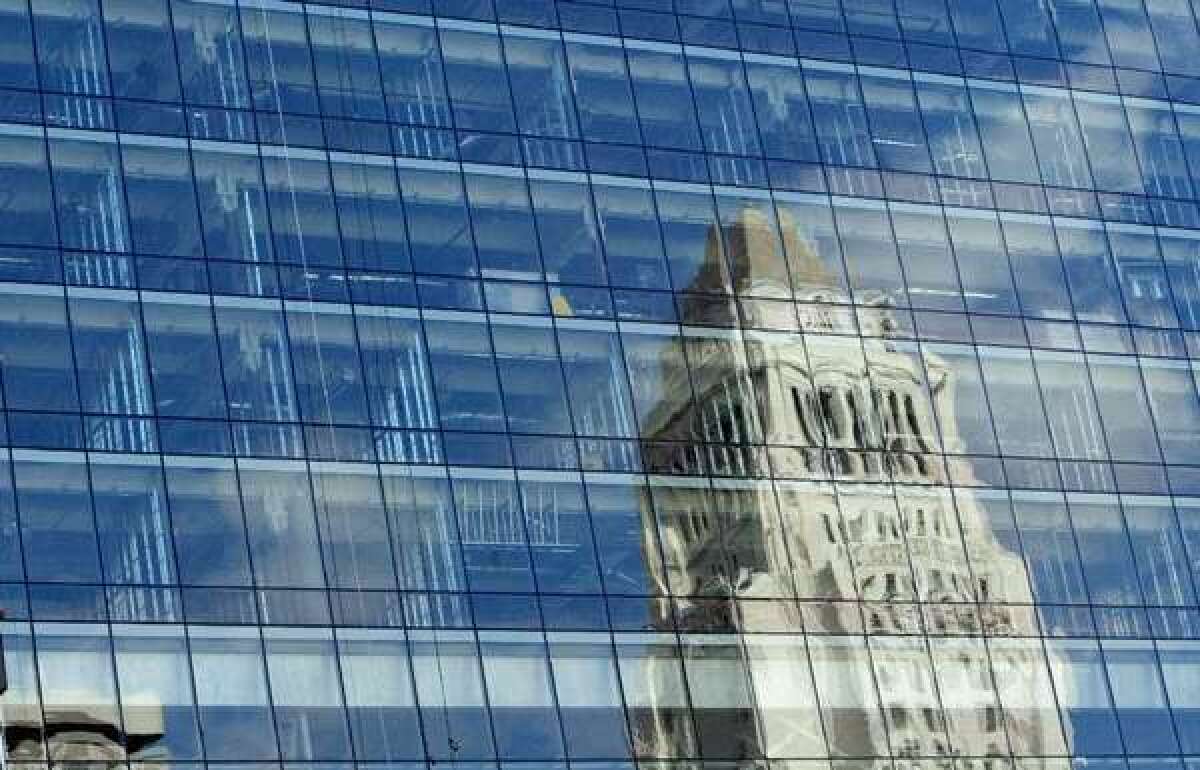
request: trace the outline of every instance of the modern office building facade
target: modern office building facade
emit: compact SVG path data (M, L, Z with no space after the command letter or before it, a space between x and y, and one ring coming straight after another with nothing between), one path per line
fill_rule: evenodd
M750 770L1195 770L1200 756L1200 7L1182 0L349 0L0 0L0 628L9 690L0 698L4 769L479 770Z

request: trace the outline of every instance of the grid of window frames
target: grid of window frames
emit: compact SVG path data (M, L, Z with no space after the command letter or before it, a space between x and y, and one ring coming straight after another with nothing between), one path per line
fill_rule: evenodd
M1192 770L1200 765L1200 8L1184 0L414 0L306 4L271 0L0 0L0 610L9 691L0 698L0 755L11 770L384 770L634 770L768 768L782 770Z

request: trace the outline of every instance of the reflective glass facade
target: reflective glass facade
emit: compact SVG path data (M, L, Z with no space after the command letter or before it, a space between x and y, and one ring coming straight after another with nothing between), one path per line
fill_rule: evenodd
M369 0L0 0L0 610L9 689L0 699L5 770L1200 770L1200 4L1186 0Z

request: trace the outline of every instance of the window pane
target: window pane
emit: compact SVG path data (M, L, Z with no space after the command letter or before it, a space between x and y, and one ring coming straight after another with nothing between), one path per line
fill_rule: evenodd
M190 466L187 460L173 462L166 467L166 477L180 581L186 585L217 586L248 586L251 582L246 530L236 478L231 461L195 459Z
M354 464L313 464L312 479L326 578L333 587L348 589L395 589L396 583L387 520L378 479L373 466Z
M424 754L414 695L408 648L402 632L367 629L345 629L338 632L337 648L355 754L360 760L398 760L423 758Z
M467 632L443 631L422 631L410 633L410 639L417 696L423 725L428 755L439 760L486 759L495 757L492 730L485 699L478 651L473 635Z
M302 9L285 6L242 7L241 12L241 26L246 53L251 91L255 107L265 111L307 114L316 114L318 109L313 77L311 57Z
M697 122L695 107L682 55L676 52L627 48L626 53L642 131L642 141L651 146L698 150L703 147Z
M91 481L97 527L106 583L164 585L177 583L174 554L171 536L171 523L161 472L156 464L124 463L115 455L94 455L91 464ZM151 592L150 596L171 596Z
M324 583L313 505L307 476L301 463L245 460L239 463L239 476L254 571L257 585L285 587L322 587Z
M56 138L50 140L50 157L62 246L95 251L130 251L128 226L116 143L107 134L97 134L96 138L78 139Z
M630 755L631 747L611 640L607 633L548 633L549 651L555 685L556 697L566 741L567 755L573 757L624 759Z
M102 626L65 624L36 625L38 670L45 715L48 753L52 756L71 755L85 760L104 761L125 755L119 741L122 734L121 718L118 710L110 642ZM80 722L89 726L78 732Z
M86 471L82 456L62 452L58 455L46 455L44 459L14 459L13 466L16 483L16 497L21 523L21 541L23 545L28 579L33 581L101 583L98 544Z
M269 760L279 757L275 741L275 729L270 710L261 643L256 629L191 626L189 633L197 703L207 757L244 761L250 758Z
M191 760L200 758L200 732L192 685L192 673L182 627L139 625L135 626L112 626L118 685L120 689L125 730L128 736L146 736L130 752L131 758Z
M377 45L383 88L387 99L389 118L397 123L438 126L451 126L449 101L446 94L437 34L431 23L427 25L415 16L411 21L381 15L375 15L373 27Z
M574 138L579 135L565 54L561 42L506 33L504 37L504 52L513 89L519 129L522 134L547 137Z
M382 120L385 115L379 68L371 25L365 17L352 16L349 10L322 9L322 14L307 13L309 35L323 114L361 120Z
M456 126L460 129L515 132L516 127L513 115L509 86L500 48L500 40L497 35L468 31L443 28L439 31L446 79L453 107Z
M306 760L321 759L346 759L350 757L350 745L333 643L327 630L268 628L263 630L266 661L282 757L286 759Z
M546 650L541 635L517 632L482 632L480 636L480 647L485 680L488 690L491 716L495 731L498 755L502 758L521 759L558 759L564 756Z

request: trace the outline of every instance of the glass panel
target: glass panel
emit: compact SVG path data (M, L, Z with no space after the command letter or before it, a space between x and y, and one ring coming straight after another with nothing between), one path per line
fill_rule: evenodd
M683 149L700 150L702 146L695 108L683 58L680 53L627 47L626 54L641 125L642 139L647 145Z
M350 743L333 643L325 630L268 628L263 630L266 661L282 757L286 759L311 760L316 759L345 759L350 757Z
M984 164L984 153L976 127L967 88L961 80L931 76L918 76L915 82L917 99L928 138L934 170L940 174L983 179L988 174Z
M402 632L367 629L346 629L338 632L337 649L355 755L362 760L397 760L422 758L424 754L413 687L408 648Z
M358 120L382 120L385 116L379 65L371 26L367 19L351 16L349 11L344 12L324 8L322 14L308 13L307 17L317 83L323 113Z
M1189 179L1183 145L1177 135L1174 117L1170 110L1154 102L1147 102L1145 107L1129 103L1125 104L1126 115L1131 128L1145 186L1150 194L1175 198L1190 197L1192 188ZM1174 0L1160 0L1160 2L1174 2Z
M257 584L263 586L296 587L321 587L325 582L317 533L317 528L309 482L303 465L285 462L257 461L242 461L239 465L239 476L252 562Z
M659 190L655 196L673 284L677 291L694 291L712 293L729 293L732 289L732 281L720 232L720 227L712 196L707 191L701 192Z
M141 253L191 257L201 257L203 252L198 204L192 178L191 166L186 148L179 146L143 146L126 141L122 147L122 164L130 213L130 226L134 250Z
M536 279L541 277L542 270L537 237L527 187L524 178L486 174L466 174L464 178L472 226L482 275L486 277Z
M1200 671L1200 645L1193 641L1158 641L1156 645L1163 678L1181 748L1186 752L1194 751L1200 735L1197 731L1200 725Z
M1055 224L1060 248L1077 316L1082 320L1108 322L1125 322L1125 314L1119 291L1119 280L1103 232L1089 223L1076 223L1057 220Z
M583 436L616 437L634 437L637 433L632 401L616 333L566 328L560 326L558 332L559 345L576 434Z
M701 756L713 758L729 758L761 754L763 750L751 692L751 681L744 650L740 639L737 635L710 634L683 636L684 662Z
M91 467L91 481L99 542L106 583L163 585L177 583L174 555L171 537L171 523L161 471L157 465L117 464L113 456L95 455ZM168 616L179 611L169 593L147 592L153 603L158 604L157 597L164 597L163 606L154 607L158 616ZM95 462L103 457L106 462Z
M1120 67L1133 67L1151 70L1160 69L1154 41L1142 2L1132 2L1128 0L1097 0L1114 64Z
M1116 713L1127 751L1132 754L1167 753L1178 751L1178 745L1169 718L1169 712L1159 673L1157 656L1152 642L1128 640L1102 640L1101 645L1104 655Z
M75 756L87 761L119 761L125 755L121 739L134 737L129 732L135 725L126 725L124 731L118 709L110 641L102 626L56 624L36 626L38 671L44 710L49 756Z
M155 393L155 411L163 416L225 418L226 412L219 354L211 309L207 304L197 305L152 302L146 295L141 307L145 330L148 355Z
M764 151L767 156L802 161L820 160L800 66L785 61L769 62L746 62L746 75Z
M705 148L711 152L741 155L758 155L762 153L753 109L741 60L737 58L728 59L694 55L689 55L686 60Z
M323 160L292 157L286 149L283 157L266 157L262 158L275 251L280 261L294 262L307 267L311 265L340 265L342 261L339 235L327 163Z
M1158 442L1167 463L1191 463L1197 462L1197 450L1200 446L1200 404L1197 400L1192 371L1178 362L1143 358L1139 360L1151 413L1157 426Z
M273 262L272 240L268 228L267 205L257 156L236 145L230 145L241 152L193 150L194 170L206 251L209 257L240 260L250 262Z
M1113 96L1105 98L1090 94L1088 99L1076 94L1075 105L1096 184L1099 189L1142 194L1143 186L1129 129L1121 102Z
M592 141L640 142L639 127L623 50L606 39L598 39L595 43L571 40L566 43L572 84L583 137Z
M1072 752L1079 754L1118 754L1123 751L1115 717L1112 711L1111 698L1102 657L1095 641L1046 639L1047 658L1054 663L1050 667L1067 737Z
M98 543L86 470L82 456L63 453L56 455L46 455L44 459L15 459L13 464L16 486L16 498L21 524L21 541L23 546L28 579L32 581L98 583L101 579Z
M390 162L377 162L373 159L368 162L334 162L332 172L343 253L348 267L409 272L411 269L406 226L394 169Z
M545 644L540 634L513 632L482 632L480 636L480 647L485 681L488 689L491 719L495 730L498 756L514 759L558 759L563 757L562 733L559 727Z
M5 639L3 654L8 688L0 698L0 703L6 715L6 722L3 729L6 761L18 761L30 758L42 758L46 755L42 744L44 723L39 691L38 676L33 650L32 633L28 624L2 623L0 627Z
M890 300L901 306L909 305L889 218L884 208L869 205L866 201L853 201L844 198L845 203L840 202L833 207L855 302L868 305Z
M33 294L10 289L0 294L0 347L5 403L9 409L76 411L78 407L75 370L66 322L66 308L61 296Z
M1120 509L1115 498L1102 495L1073 494L1067 498L1091 601L1101 605L1124 605L1141 604L1143 600L1137 587L1129 578L1136 570Z
M1059 755L1067 751L1058 716L1055 712L1055 693L1051 679L1053 667L1048 666L1048 656L1039 639L1011 639L989 638L987 642L995 681L1007 724L1013 752L1018 755Z
M8 126L0 130L0 185L14 193L10 198L0 203L0 226L4 227L5 238L15 245L56 246L58 242L56 224L51 197L51 183L47 163L47 152L45 143L37 132L27 132L18 127Z
M860 70L860 83L873 138L873 146L881 167L905 171L929 173L932 168L920 115L917 109L911 79L898 76L889 70L871 70L869 74Z
M219 461L208 463L198 459L192 467L182 463L172 463L165 470L180 581L187 585L214 586L248 586L251 582L246 530L236 478L231 462L227 465Z
M128 223L120 172L117 146L111 139L104 141L109 135L98 134L99 140L52 138L49 144L60 235L63 246L94 251L129 252Z
M809 636L808 647L827 740L831 755L864 757L885 755L888 750L884 724L873 674L864 640L860 637Z
M269 760L279 757L275 739L275 728L271 715L261 643L256 629L191 626L189 633L197 703L207 757L245 761L250 758Z
M436 31L433 26L415 18L411 21L381 14L375 16L373 26L378 53L383 88L387 101L389 118L396 123L438 126L451 126L450 110L443 73Z
M130 758L193 760L200 758L200 737L197 711L194 702L192 675L186 640L181 627L149 625L118 626L112 628L117 678L126 733L131 741L137 736L136 748L130 746Z
M547 593L600 593L600 584L590 518L584 498L583 488L580 484L528 481L521 481L520 488L525 520L538 590Z
M1082 354L1061 353L1037 350L1034 357L1041 393L1044 401L1057 456L1093 460L1104 460L1107 456L1102 425L1099 418Z
M1043 181L1048 184L1067 187L1092 187L1092 179L1089 169L1082 136L1077 124L1071 99L1065 92L1046 89L1024 88L1022 94L1031 133L1035 144Z
M624 759L630 755L631 746L611 640L607 633L549 633L548 640L557 702L565 736L567 755L573 757Z
M653 595L666 593L665 576L648 489L631 481L627 484L597 482L587 483L587 492L602 580L606 593L614 595Z
M479 322L431 321L424 324L430 353L430 362L437 393L440 423L444 429L489 431L498 432L504 430L504 414L487 327Z
M1015 91L1002 86L972 80L969 90L973 109L978 125L988 169L992 178L1001 181L1037 183L1041 180L1020 97Z
M277 305L260 307L220 306L216 308L217 328L228 400L233 418L293 421L298 419L296 402L292 379L292 368L282 314Z
M241 7L241 24L254 106L262 111L315 114L318 110L312 67L312 62L302 9L281 5Z
M495 756L492 731L485 698L478 650L473 635L467 632L443 631L422 631L409 634L416 689L428 755L435 758L456 761L467 759L487 759Z
M515 482L485 478L455 478L452 483L459 530L462 544L464 566L471 590L477 592L534 592L534 580L524 518Z
M1114 228L1108 234L1111 248L1118 272L1125 309L1133 323L1161 327L1176 327L1178 323L1170 293L1168 278L1160 256L1156 238L1149 231L1135 230L1118 230Z
M457 522L448 484L444 479L414 478L408 473L396 473L397 468L386 466L387 470L382 478L396 563L399 573L400 587L405 590L446 591L466 591L466 585ZM433 621L425 618L423 625Z
M557 41L507 34L504 38L504 52L508 67L508 74L512 84L518 125L522 134L564 138L574 138L579 136L563 44Z
M589 187L581 178L530 178L530 190L547 280L573 284L603 285L608 283L601 243L601 226L593 209Z
M1013 492L1013 508L1036 601L1040 603L1086 603L1083 572L1065 503L1058 493Z
M189 102L231 108L245 108L250 106L249 90L246 80L242 43L237 11L234 6L209 3L202 0L171 0L171 9L185 100ZM237 120L229 115L228 120Z
M825 162L834 164L873 167L877 165L865 113L859 92L856 78L850 73L830 66L828 70L805 67L805 80L822 158Z
M634 756L646 757L694 756L698 751L697 737L692 723L679 651L673 635L655 634L621 634L614 635L621 679L633 742Z
M1062 319L1072 318L1071 300L1062 264L1049 218L1002 214L1000 220L1008 252L1022 313L1029 316Z
M101 96L110 94L105 37L97 0L34 0L31 3L42 88L59 93Z
M297 397L303 419L312 423L364 425L368 423L366 396L353 319L349 314L318 312L326 308L316 303L288 305L287 325L295 371Z
M457 275L474 275L478 273L462 182L458 174L439 171L399 168L399 178L411 243L414 269L418 272Z
M1016 291L996 218L990 213L961 209L947 209L947 223L955 254L969 312L1008 314L1017 314L1019 310Z
M944 220L940 211L931 208L892 203L889 207L899 255L912 305L916 308L963 311L964 294L959 279Z
M496 35L471 31L441 28L439 32L446 79L453 108L456 126L460 129L515 132L516 128L512 107L510 90L500 48L500 40Z
M1188 571L1183 541L1177 525L1175 513L1168 500L1161 498L1130 496L1122 499L1122 506L1143 594L1147 604L1157 606L1193 605L1194 587ZM1168 687L1172 683L1167 676Z
M146 351L141 328L141 317L138 306L130 301L99 299L71 298L68 305L72 326L72 337L84 411L106 414L151 414L153 408ZM137 437L111 436L108 441L116 448L127 449L140 444Z
M372 467L346 464L329 466L313 465L312 482L326 578L333 587L356 590L396 588L396 581L386 515L378 479Z
M1160 455L1151 417L1149 404L1142 385L1142 379L1135 359L1112 356L1088 355L1088 362L1112 459L1116 461L1139 461L1160 462Z
M648 187L601 185L597 184L592 187L610 279L615 286L654 289L669 288L670 284L663 243L653 197Z
M165 0L142 2L138 0L109 0L102 5L108 44L108 61L114 93L118 96L176 102L181 100L181 92L175 50L171 40L170 14Z

